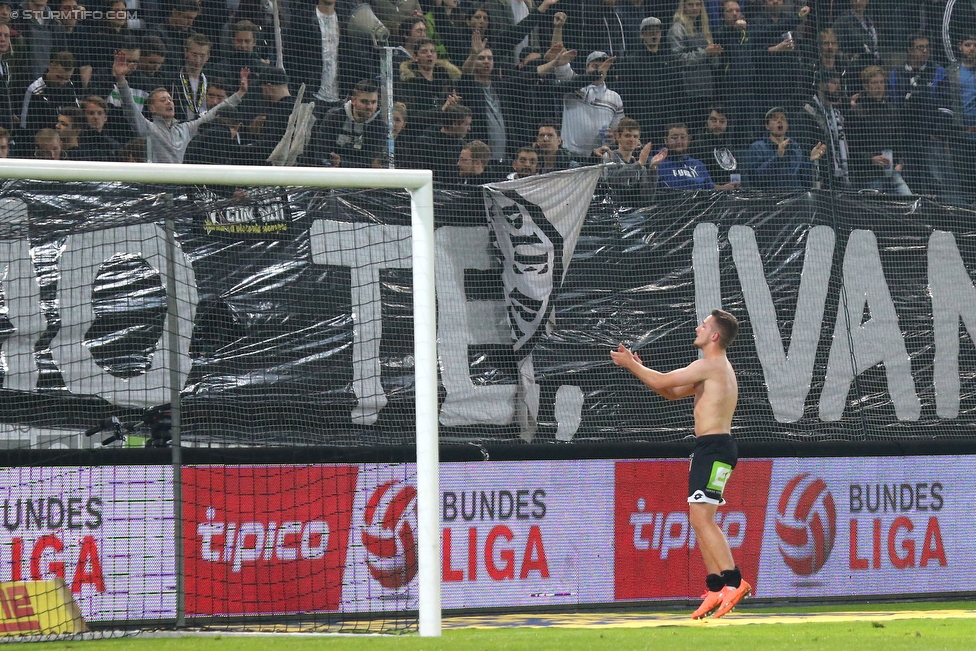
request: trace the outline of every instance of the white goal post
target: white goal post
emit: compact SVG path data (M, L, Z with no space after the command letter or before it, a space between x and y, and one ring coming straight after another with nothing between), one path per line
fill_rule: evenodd
M438 502L439 490L437 397L436 320L434 277L434 236L432 174L429 170L408 170L210 165L52 161L21 159L0 159L0 178L55 181L127 182L157 184L407 189L411 196L412 232L412 267L414 308L416 423L419 611L419 632L421 636L439 636L441 632L440 544Z

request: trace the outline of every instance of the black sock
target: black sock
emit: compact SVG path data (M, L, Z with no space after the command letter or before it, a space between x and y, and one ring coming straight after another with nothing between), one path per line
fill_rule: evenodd
M740 569L736 566L733 570L725 570L721 572L721 577L725 585L727 585L733 588L737 588L741 585L742 578Z
M707 574L705 581L708 590L712 592L720 592L726 583L722 576L717 574Z

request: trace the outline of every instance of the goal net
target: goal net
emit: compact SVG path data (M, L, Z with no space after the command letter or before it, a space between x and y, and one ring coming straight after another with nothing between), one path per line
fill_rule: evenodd
M3 248L3 449L2 624L5 634L44 636L152 628L225 628L284 631L419 630L422 635L440 634L437 435L433 281L433 223L429 172L208 167L18 161L3 168L8 181L0 198L0 244ZM380 225L359 221L345 198L359 187L401 188L405 207L397 223ZM382 441L382 432L396 430L396 441Z
M826 459L819 455L976 453L976 236L976 114L963 86L976 62L973 3L574 0L490 3L414 1L404 21L381 0L356 5L340 0L336 24L306 15L258 15L227 25L205 5L191 41L156 43L163 15L129 16L145 26L125 48L136 112L127 116L106 53L51 52L53 63L93 72L62 87L14 62L9 94L24 106L0 101L0 145L20 160L0 163L0 379L0 633L46 635L145 628L439 632L441 610L569 607L700 595L698 555L683 496L666 490L685 481L695 404L660 400L611 362L608 352L623 342L659 371L694 361L693 328L716 307L732 311L743 325L730 357L740 383L733 432L744 460L728 497L743 510L722 512L724 532L763 596L824 598L918 586L920 592L968 590L950 559L972 557L976 549L942 546L935 510L966 504L966 457L905 463ZM277 59L278 67L253 66L250 90L190 138L182 165L136 165L148 152L131 123L158 114L150 98L163 57L166 75L190 64L168 89L181 122L234 93L241 67ZM885 539L890 561L915 574L883 574ZM86 12L81 25L101 31L96 12Z

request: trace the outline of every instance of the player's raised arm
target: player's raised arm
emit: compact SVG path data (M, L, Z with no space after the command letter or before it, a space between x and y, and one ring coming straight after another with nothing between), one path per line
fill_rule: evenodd
M706 366L702 360L697 360L688 366L665 373L658 372L643 365L638 355L620 344L617 350L610 353L612 359L615 364L627 369L649 388L668 400L674 400L694 395L697 384L706 378Z

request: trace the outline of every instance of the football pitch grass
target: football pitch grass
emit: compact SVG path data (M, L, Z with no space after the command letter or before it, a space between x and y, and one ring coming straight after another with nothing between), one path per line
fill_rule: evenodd
M44 651L280 651L326 650L331 651L599 651L642 651L646 650L693 651L737 648L752 651L779 649L794 651L882 651L927 650L970 651L976 648L976 602L952 602L771 608L748 605L717 621L692 622L684 611L537 615L512 615L445 618L442 638L421 638L416 635L245 634L209 633L196 637L130 638L87 641L66 641L20 645L11 648Z

